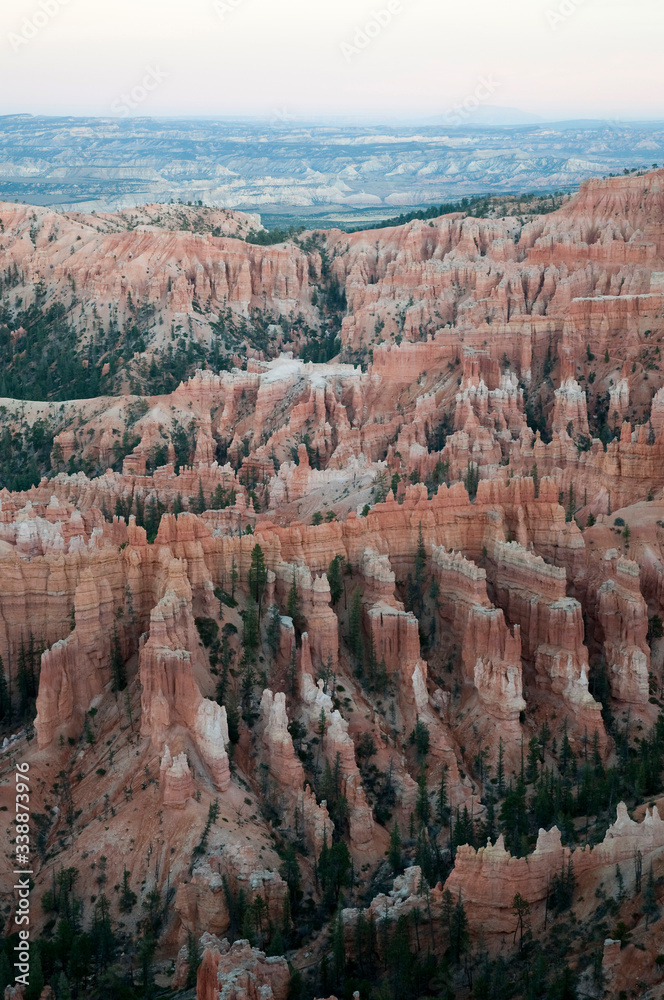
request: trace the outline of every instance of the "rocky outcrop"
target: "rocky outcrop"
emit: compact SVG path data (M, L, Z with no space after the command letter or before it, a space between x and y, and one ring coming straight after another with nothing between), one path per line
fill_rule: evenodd
M342 779L342 791L348 801L349 811L351 849L359 855L365 855L375 850L374 839L374 823L372 811L367 802L355 756L355 748L348 731L348 724L336 709L331 714L324 738L324 748L326 756L333 770L339 761L339 768Z
M180 921L187 932L198 936L206 930L221 936L229 929L231 922L228 899L241 898L251 907L259 896L263 904L261 908L266 925L278 926L283 919L288 888L278 872L267 868L259 850L246 844L232 844L209 851L206 859L197 861L189 878L178 885L174 906Z
M160 764L160 787L162 803L166 806L174 808L184 808L188 799L194 795L194 784L186 754L180 753L173 759L167 744Z
M503 611L492 606L488 598L486 587L486 571L453 551L449 554L443 547L432 546L432 570L439 589L438 606L442 632L451 635L461 650L461 661L465 681L475 686L485 710L496 718L515 722L525 707L522 691L521 650L520 626L516 624L512 631L507 627Z
M581 726L587 726L589 732L598 731L601 739L605 737L599 706L590 695L588 688L588 651L584 644L584 625L581 605L575 600L566 596L566 574L564 569L550 565L515 542L507 543L497 542L493 551L493 582L497 603L504 608L508 620L520 625L524 641L523 654L535 667L538 683L564 698Z
M296 754L288 727L288 719L285 694L265 689L261 701L262 741L263 745L262 764L270 779L264 782L264 794L267 800L280 816L282 824L287 823L298 836L303 836L316 856L320 853L324 839L331 843L334 826L330 820L324 804L318 805L308 785L306 786L303 766Z
M649 689L650 649L646 640L648 628L648 609L640 589L640 572L637 563L619 556L617 550L611 549L605 552L603 563L604 580L597 593L597 609L598 619L604 635L604 647L612 695L619 702L644 705L648 701Z
M647 810L643 821L639 824L630 819L624 803L618 805L616 821L608 830L601 844L572 851L562 845L560 833L555 826L550 832L540 831L535 851L525 858L514 858L505 849L502 836L493 844L476 850L466 845L458 849L454 869L444 885L455 897L461 892L470 923L482 928L487 935L513 933L515 921L512 905L514 894L519 893L535 909L540 907L546 898L553 876L566 869L570 860L577 880L596 871L604 871L604 877L614 879L616 865L631 861L639 851L645 864L652 853L664 847L664 824L656 807Z
M227 751L228 731L225 708L202 697L194 676L194 666L201 656L198 636L191 609L192 594L184 561L173 559L170 563L166 593L151 613L149 637L141 649L139 667L141 686L141 733L151 737L154 746L162 746L171 728L177 726L185 728L193 738L205 763L214 786L221 791L226 791L231 783Z
M97 584L91 571L86 569L76 590L74 605L75 628L67 638L56 643L42 655L35 726L39 748L48 747L59 729L68 736L78 736L82 731L86 712L100 700L111 677L111 645L114 635L119 643L110 587L107 580L103 579Z
M245 940L236 941L231 947L226 939L222 941L207 932L201 939L202 957L197 976L196 1000L287 1000L290 978L288 964L284 958L266 958L264 953L254 948Z

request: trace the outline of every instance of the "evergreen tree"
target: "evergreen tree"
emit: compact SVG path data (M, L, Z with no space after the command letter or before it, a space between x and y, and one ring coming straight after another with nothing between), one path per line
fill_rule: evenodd
M233 601L235 598L235 587L237 582L239 578L239 574L236 565L235 557L233 554L232 558L231 571L231 597Z
M137 897L129 885L129 873L125 866L123 874L122 886L120 891L119 906L120 912L124 914L131 912L137 901Z
M395 821L390 837L390 841L387 855L389 863L395 875L400 874L403 868L402 861L402 855L401 851L402 843L398 825Z
M436 816L440 825L446 827L449 823L449 805L447 787L447 782L448 766L444 765L441 772L441 779L436 799Z
M275 657L279 651L281 634L281 616L278 607L273 604L269 610L269 617L267 631L267 641L270 649Z
M187 962L188 966L186 988L192 988L196 986L197 976L197 972L201 962L201 958L199 950L198 941L195 935L189 931L187 945Z
M450 939L450 948L453 961L460 962L463 956L468 949L470 941L468 926L468 921L461 897L460 892L458 899L451 916Z
M526 925L526 920L530 913L530 904L522 897L520 893L516 893L513 899L512 908L517 919L517 925L514 936L514 942L519 934L519 948L523 951L523 945L524 933Z
M501 736L499 739L498 752L498 758L496 772L496 777L499 796L503 796L505 789L505 779L504 756L504 744Z
M194 505L194 510L196 514L201 514L205 511L206 507L206 503L201 479L199 476L199 483L197 496Z
M284 880L288 887L291 906L295 909L302 895L301 888L301 872L293 844L287 844L284 855L284 859L279 871L281 876Z
M332 605L337 605L343 594L343 582L342 573L344 560L342 556L336 555L329 564L328 573L328 580L330 589Z
M358 663L361 663L363 650L362 625L362 594L358 586L353 592L351 609L349 619L349 646Z
M531 783L536 783L539 774L540 752L540 745L537 736L534 736L530 739L529 744L527 770L527 780Z
M304 622L301 610L301 602L295 575L294 573L292 583L287 600L287 614L292 619L298 641L304 628Z
M248 578L250 592L258 607L259 621L261 616L262 602L263 596L267 582L267 568L265 562L263 551L260 545L257 543L252 550L251 561Z
M420 521L418 535L418 542L415 559L415 576L414 583L416 608L418 616L421 618L423 613L423 602L424 588L426 580L426 563L427 559L426 550L423 538L421 521Z
M225 505L225 495L221 484L218 484L215 489L211 498L210 505L210 509L217 510L223 509Z
M518 781L515 788L510 787L502 803L499 819L501 831L504 833L506 849L514 856L522 856L524 852L524 840L528 832L528 817L525 794L525 787L522 782Z
M127 680L124 660L116 626L114 623L111 644L111 660L112 682L112 691L117 692L125 690L127 686Z
M2 657L0 655L0 720L11 717L11 708L7 680L5 674L4 665Z
M419 820L422 827L427 827L430 815L430 805L426 780L426 774L424 769L422 769L419 776L418 783L418 791L416 803L416 812Z
M340 898L334 926L333 937L333 954L335 979L337 984L341 985L344 979L346 963L345 949L344 926L342 916L342 902Z
M656 897L655 886L652 863L651 863L647 879L645 888L643 892L643 912L646 917L646 929L647 931L650 920L657 915L658 910Z
M244 615L244 646L250 653L254 653L259 644L259 625L258 608L253 599L249 599Z
M39 1000L45 985L42 968L41 955L41 949L38 943L34 943L31 948L30 961L30 966L29 985L26 990L25 995L25 1000Z

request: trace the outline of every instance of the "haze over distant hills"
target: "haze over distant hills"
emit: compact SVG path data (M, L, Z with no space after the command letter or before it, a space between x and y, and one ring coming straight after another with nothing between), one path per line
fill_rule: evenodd
M403 208L437 203L475 193L570 190L592 175L618 173L664 160L664 122L633 123L590 121L504 125L483 123L491 115L498 120L513 109L488 108L454 128L449 115L428 124L401 125L319 124L285 120L261 121L160 120L145 118L50 118L19 115L0 118L0 199L71 209L106 210L174 199L277 215L323 220L392 215Z

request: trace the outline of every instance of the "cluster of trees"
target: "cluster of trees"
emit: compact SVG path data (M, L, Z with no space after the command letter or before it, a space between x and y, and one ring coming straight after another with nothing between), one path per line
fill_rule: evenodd
M6 425L0 433L0 488L5 487L11 491L24 491L39 483L41 477L51 471L51 451L53 447L54 431L46 420L38 420L30 427L24 426L20 429L11 430ZM0 420L6 419L6 407L0 407Z
M91 398L107 393L111 384L111 375L102 376L98 358L102 352L94 337L84 356L78 349L76 328L68 320L69 311L63 302L45 306L46 290L42 283L35 286L35 301L29 306L14 310L5 301L0 306L0 395L20 399L39 400L46 399L61 400L75 398ZM11 332L19 330L18 336Z
M45 986L50 986L58 1000L77 1000L84 997L101 998L105 1000L138 1000L154 994L154 956L169 902L155 886L147 892L142 902L137 935L128 934L122 923L115 923L111 916L111 903L106 892L106 857L101 857L97 866L99 894L91 896L92 914L87 914L82 894L77 893L80 872L74 866L54 871L52 888L44 893L42 906L49 919L41 936L31 941L30 982L25 994L26 1000L38 1000ZM17 934L3 938L0 954L0 991L14 982L15 946L18 940ZM120 913L125 916L135 911L138 900L129 883L129 873L125 871L122 884L115 886ZM198 956L194 948L192 985L194 985Z

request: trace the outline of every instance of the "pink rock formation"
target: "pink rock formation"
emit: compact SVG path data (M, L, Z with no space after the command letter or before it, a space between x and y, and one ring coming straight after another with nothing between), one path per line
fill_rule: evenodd
M196 1000L287 1000L290 977L287 961L283 958L266 958L264 953L250 946L249 942L241 940L230 946L226 940L222 941L207 932L201 939L203 954L197 977Z
M194 677L194 663L200 656L199 641L191 609L192 594L184 562L174 559L169 566L169 577L166 592L151 614L149 636L140 653L139 669L142 688L141 703L141 733L152 738L153 745L161 746L172 726L182 726L191 733L208 768L212 780L219 791L226 791L230 784L230 773L227 753L228 733L225 708L203 698Z
M177 808L183 808L188 798L192 797L194 793L194 784L186 755L182 752L173 759L167 744L160 764L160 786L162 802L166 806Z
M367 802L355 756L354 744L348 732L348 724L336 709L331 714L324 738L325 753L333 770L338 758L343 782L343 792L348 802L350 814L350 838L352 850L359 855L365 854L374 850L374 823L372 811Z
M587 726L589 732L598 731L601 739L605 739L599 704L595 702L588 690L588 653L584 643L584 629L581 605L575 600L566 596L566 575L563 569L550 565L515 542L507 543L497 542L493 550L494 574L493 581L498 604L505 609L508 620L519 624L524 638L524 656L534 664L538 683L564 698L582 727Z
M110 658L114 621L112 598L109 584L104 578L98 587L91 571L85 570L75 594L75 629L67 638L56 643L42 655L42 659L35 726L39 748L49 746L60 726L69 735L79 735L83 728L85 714L102 695L110 679Z
M605 579L598 591L598 618L604 633L604 647L613 697L620 702L646 705L649 695L650 649L646 640L648 628L648 609L640 589L640 577L639 566L633 561L620 557L614 548L605 552L603 564Z
M453 870L444 885L455 897L461 892L470 922L489 935L514 933L513 897L518 892L536 909L546 898L552 877L566 867L571 858L576 879L602 869L610 879L615 875L615 866L632 860L639 850L645 865L650 855L664 846L664 822L660 819L657 807L648 810L641 824L630 820L624 803L619 803L615 824L609 828L602 843L593 848L587 847L571 851L562 845L559 831L555 826L549 833L541 829L535 851L526 858L514 858L505 850L502 835L496 843L476 850L466 845L458 849Z
M439 588L439 611L442 631L449 631L461 649L461 660L466 681L474 685L486 711L500 719L515 721L525 708L522 692L521 649L520 626L516 624L512 632L506 625L503 611L491 606L486 589L486 572L459 554L434 545L432 553L432 569Z

